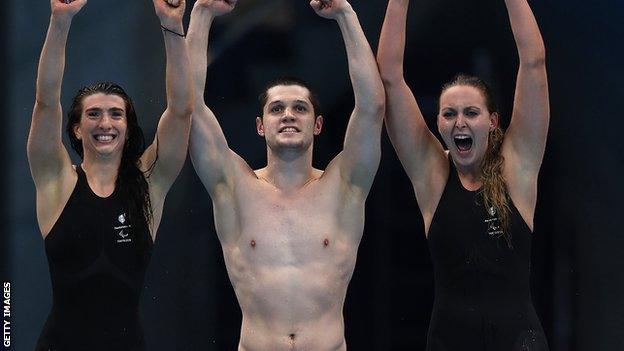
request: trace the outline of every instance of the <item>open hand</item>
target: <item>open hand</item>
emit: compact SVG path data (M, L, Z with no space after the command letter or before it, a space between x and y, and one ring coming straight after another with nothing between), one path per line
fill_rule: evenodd
M346 10L351 6L346 0L311 0L310 5L315 11L318 15L324 18L331 19L335 19Z
M237 0L197 0L195 5L204 7L208 9L215 16L219 16L230 12L236 7Z
M66 19L71 19L74 15L78 13L87 2L87 0L51 0L51 11L53 16Z

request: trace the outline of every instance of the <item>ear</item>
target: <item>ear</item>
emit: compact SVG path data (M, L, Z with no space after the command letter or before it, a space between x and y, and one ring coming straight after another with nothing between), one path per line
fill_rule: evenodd
M259 135L262 137L266 136L265 135L264 127L263 125L263 121L261 117L256 117L256 127L258 135Z
M490 114L490 128L489 130L491 131L495 129L499 126L499 117L498 113L494 112L495 113Z
M320 115L316 117L316 118L314 126L314 134L315 136L320 134L321 133L324 120L322 115Z
M82 140L82 136L79 127L79 123L75 123L72 127L73 132L75 136L78 140Z

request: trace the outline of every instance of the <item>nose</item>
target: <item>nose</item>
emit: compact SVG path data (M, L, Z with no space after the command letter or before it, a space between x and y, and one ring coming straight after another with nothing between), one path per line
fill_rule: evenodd
M461 129L463 129L465 126L466 128L466 122L464 114L459 113L455 124L456 128Z
M101 129L107 130L112 128L111 118L108 114L104 114L100 120L100 122L98 126Z
M292 122L295 120L294 113L291 112L293 112L292 109L288 108L284 110L284 113L282 117L282 121L287 122Z

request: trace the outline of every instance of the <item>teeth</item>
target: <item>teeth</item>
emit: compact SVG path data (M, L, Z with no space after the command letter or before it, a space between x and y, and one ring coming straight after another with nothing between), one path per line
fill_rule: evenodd
M295 128L290 127L282 129L282 132L297 132L297 130Z
M95 138L99 141L109 141L113 140L113 136L111 135L99 135Z
M464 135L456 135L455 138L458 139L468 139L471 137Z

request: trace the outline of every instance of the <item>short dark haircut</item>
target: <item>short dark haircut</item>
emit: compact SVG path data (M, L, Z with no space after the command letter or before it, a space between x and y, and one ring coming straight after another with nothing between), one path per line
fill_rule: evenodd
M307 89L309 92L309 99L312 104L313 110L314 115L317 116L321 115L319 99L310 87L310 85L305 81L299 78L291 76L283 76L269 82L266 86L263 92L259 95L258 99L260 104L260 111L259 116L263 116L263 110L268 101L268 91L273 87L282 85L287 86L300 86Z

